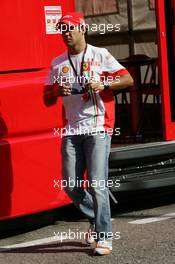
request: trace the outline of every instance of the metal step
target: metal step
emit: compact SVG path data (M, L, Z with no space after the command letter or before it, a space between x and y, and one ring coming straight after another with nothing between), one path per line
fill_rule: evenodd
M115 183L109 188L113 192L131 191L138 190L143 190L151 188L159 188L167 186L171 186L175 185L175 141L168 141L166 142L160 142L144 144L131 145L123 147L113 148L111 150L109 162L109 179L114 182L119 179L120 187L115 187Z
M158 161L162 159L163 156L165 160L166 159L170 158L168 159L175 157L175 141L168 141L164 142L161 142L142 144L129 145L124 147L112 147L111 149L109 161L109 166L111 167L128 166L132 164L138 164L138 165L142 164L149 163L154 160L154 161Z

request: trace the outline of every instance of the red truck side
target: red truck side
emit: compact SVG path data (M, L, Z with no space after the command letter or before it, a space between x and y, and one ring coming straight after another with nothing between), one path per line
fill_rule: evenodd
M62 125L61 110L61 102L54 106L49 108L44 104L43 97L43 88L48 69L52 58L62 53L65 49L61 36L54 33L54 26L61 12L70 11L74 11L74 1L54 0L42 0L38 1L32 0L13 0L8 1L2 1L0 11L0 30L1 34L0 51L0 219L6 219L42 211L58 207L70 203L70 201L66 194L58 186L58 181L61 177L60 148L60 138L54 135L54 128L60 128Z

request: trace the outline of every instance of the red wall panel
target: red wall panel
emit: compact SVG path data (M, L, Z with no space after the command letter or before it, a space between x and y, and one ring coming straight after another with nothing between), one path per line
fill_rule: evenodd
M44 36L43 31L44 27L41 1L37 1L33 0L29 1L23 1L17 0L9 1L1 0L0 17L0 30L1 34L0 55L0 71L13 70L20 69L39 68L44 66L44 45L43 47Z
M65 48L61 36L57 34L49 35L46 34L45 23L45 19L44 6L61 6L63 11L66 12L67 10L72 11L74 8L74 1L72 0L65 1L53 0L24 0L26 1L18 0L10 0L8 1L5 0L1 1L0 14L0 30L1 34L0 51L0 71L4 71L26 69L30 69L46 67L50 63L50 59L61 53Z
M49 133L44 133L42 134L5 139L0 141L0 168L1 166L0 175L0 219L6 219L12 217L24 215L55 208L69 203L70 201L65 192L54 183L61 179L60 140Z
M63 1L65 0L12 0L6 1L1 1L0 16L0 31L1 35L0 50L0 169L0 219L4 219L33 213L61 206L70 202L70 200L63 190L54 187L54 180L61 179L61 159L60 150L61 138L54 135L54 128L62 128L62 102L60 98L54 106L48 107L44 104L43 97L44 82L47 75L49 65L52 58L62 53L65 49L61 35L55 34L46 34L44 6L57 6L61 5L63 12L74 10L74 0Z
M157 0L156 1L157 25L158 27L158 37L159 59L159 71L162 99L162 122L163 126L164 138L166 140L174 140L175 138L175 123L172 119L171 114L171 98L170 89L174 89L171 85L170 81L169 70L172 66L169 61L168 54L168 45L167 38L168 32L165 30L169 30L169 28L166 28L166 20L167 18L165 14L166 2L167 1ZM168 33L170 34L174 34L173 31ZM172 4L174 0L170 2ZM172 51L172 57L173 55L173 49Z

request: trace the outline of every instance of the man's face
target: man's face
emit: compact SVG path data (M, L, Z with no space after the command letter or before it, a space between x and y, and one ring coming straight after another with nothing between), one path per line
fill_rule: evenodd
M61 24L60 27L60 31L61 29L63 39L65 44L67 45L65 46L72 47L76 46L76 44L80 43L84 37L84 33L85 33L83 28L79 28L81 27L77 25L78 26L73 26L65 24Z

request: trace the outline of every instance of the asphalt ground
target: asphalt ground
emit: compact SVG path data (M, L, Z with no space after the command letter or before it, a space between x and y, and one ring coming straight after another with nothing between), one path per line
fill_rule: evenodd
M39 228L3 238L0 241L0 264L10 263L17 264L54 264L58 263L69 264L80 263L84 264L93 263L99 264L104 263L135 264L139 263L144 264L171 264L175 263L175 204L174 197L168 201L163 196L160 203L155 201L153 197L145 204L141 196L137 198L139 201L139 206L135 206L131 202L120 207L112 205L112 217L113 233L114 237L113 242L113 250L111 255L105 256L94 256L93 251L94 245L88 247L85 243L82 234L88 229L88 223L80 214L75 215L76 211L71 205L65 214L70 217L60 217L52 224Z

